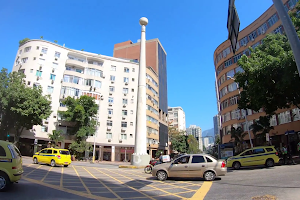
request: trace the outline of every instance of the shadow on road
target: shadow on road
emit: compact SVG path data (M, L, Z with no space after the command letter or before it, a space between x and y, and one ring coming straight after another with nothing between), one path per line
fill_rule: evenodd
M177 199L179 198L169 195L157 186L151 185L156 179L148 178L150 179L142 180L138 179L131 175L125 173L121 175L122 172L118 171L115 173L107 169L93 168L87 167L85 168L76 166L75 170L70 165L68 168L60 167L60 166L52 168L52 170L45 165L38 169L39 165L34 165L34 167L30 167L23 166L25 180L29 180L29 183L24 184L24 181L20 181L19 185L15 184L8 192L1 194L1 199L16 199L16 192L26 200L26 196L23 197L23 193L28 195L30 200L41 199L83 199L85 195L99 198L99 197L119 199L125 198L130 199L135 199L139 198L148 199L155 198L169 200ZM41 187L48 187L58 190L54 193L50 188L51 194L35 189L36 185L34 184L42 185ZM132 170L130 173L134 174L140 172ZM167 196L155 197L159 195L165 195ZM80 193L82 197L76 196ZM60 173L63 169L64 173ZM152 192L144 190L152 190ZM80 177L76 174L80 174ZM145 191L140 191L142 189Z
M192 178L180 178L170 177L166 180L173 180L178 182L183 181L200 181L202 182L206 180L202 178L196 178L198 177ZM155 177L150 177L145 179L149 180L157 180L157 178ZM214 181L220 181L221 179L220 177L216 177Z

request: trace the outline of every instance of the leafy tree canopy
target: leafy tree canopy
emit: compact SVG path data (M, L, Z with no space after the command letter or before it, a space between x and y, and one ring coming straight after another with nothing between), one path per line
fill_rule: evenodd
M60 130L54 130L53 129L52 134L48 134L49 139L54 143L54 147L57 147L59 142L63 142L64 141L63 132Z
M200 153L199 144L196 138L192 135L188 135L187 140L188 148L187 153L192 154Z
M29 40L31 39L27 38L24 38L24 39L19 41L19 46L21 46Z

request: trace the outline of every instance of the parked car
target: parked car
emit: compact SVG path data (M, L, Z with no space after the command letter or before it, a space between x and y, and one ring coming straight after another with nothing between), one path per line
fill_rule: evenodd
M224 176L227 172L226 162L223 160L218 160L212 156L207 154L187 154L178 158L171 162L167 163L160 164L155 166L152 171L152 176L156 176L159 180L163 181L170 177L187 177L185 178L194 177L198 177L203 178L208 181L212 181L218 176Z
M23 173L22 163L22 159L21 154L17 147L13 144L12 143L0 140L0 192L5 191L13 184L11 183L17 182L20 180Z
M65 149L47 148L46 149L42 149L42 150L38 152L33 155L33 161L35 164L42 163L50 164L53 168L54 167L57 165L64 165L64 167L69 167L67 166L71 164L71 156L69 150Z
M229 157L227 160L227 167L232 167L237 170L241 167L248 166L264 165L267 167L273 167L275 163L279 162L278 152L276 150L274 146L258 146L260 147L255 147L251 149L246 150L238 155L237 156Z

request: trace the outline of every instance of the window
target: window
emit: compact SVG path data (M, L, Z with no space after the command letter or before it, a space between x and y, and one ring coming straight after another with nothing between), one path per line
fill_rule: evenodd
M265 153L265 150L262 148L258 149L254 149L253 151L253 154L256 154Z
M108 100L109 103L113 103L114 100L113 97L109 97Z
M20 55L22 52L22 50L20 50L19 53Z
M109 86L109 90L110 92L114 92L114 86Z
M234 61L234 63L238 63L236 62L241 58L242 54L237 54L239 55L236 55L233 57Z
M202 156L193 156L192 161L192 163L205 163L204 157Z
M229 47L224 50L223 51L223 55L224 59L229 53L230 55L230 47Z
M39 50L39 46L37 46L36 49Z
M132 68L132 72L135 72L135 68Z
M55 57L56 58L60 58L60 54L62 53L58 52L55 52L54 58Z
M39 63L41 65L43 65L45 63L45 59L39 58L38 64Z
M243 38L240 40L240 46L246 46L248 42L248 37L247 36Z
M237 90L237 83L234 82L234 83L229 84L228 86L228 90L229 92L233 92L233 91Z
M248 35L250 41L254 41L257 36L257 35L256 31L253 31L252 33Z
M113 124L114 123L110 120L107 120L107 126L112 126Z
M55 150L54 149L53 154L57 154L57 152L59 151Z
M87 75L89 75L99 77L103 77L103 71L91 68L87 68L85 71Z
M28 57L24 58L22 58L22 63L26 63L28 59Z
M53 61L52 67L53 69L57 69L58 63L54 63Z
M110 81L115 81L115 76L110 75L112 76L110 76Z
M48 86L47 91L48 94L52 94L54 89L54 87L50 86Z
M6 153L5 149L1 146L0 147L0 157L6 157Z
M128 94L128 88L123 88L123 94Z
M38 70L36 72L36 76L41 77L42 75L42 71Z
M232 78L234 78L234 70L231 70L227 72L226 74L227 78L226 76L227 80L228 80Z
M124 71L125 73L129 73L129 68L125 67L124 66Z
M124 104L128 104L128 99L123 99L122 102Z
M31 83L32 82L28 81L27 85L30 85Z
M271 148L266 148L266 151L269 152L275 151Z
M41 126L41 131L43 132L47 132L48 131L48 127L44 126Z
M133 87L131 91L134 92L134 91Z
M50 149L48 149L46 153L48 154L52 154L53 151Z
M179 158L174 161L174 164L188 164L189 162L190 156L183 156Z
M108 114L111 115L113 114L113 109L108 109Z
M106 133L106 139L112 139L112 133Z
M95 80L94 85L94 87L99 88L101 88L101 81L99 81Z
M127 127L127 122L123 122L122 120L121 125L121 127Z
M85 81L85 85L88 86L93 86L93 81L95 80L90 79L86 79Z
M124 83L128 83L129 82L129 78L128 77L124 77Z
M270 19L269 17L268 23L269 28L270 27L274 25L278 20L277 14L274 14Z
M127 134L121 134L121 139L123 140L127 140Z
M270 120L270 126L277 126L277 122L276 115L273 115Z
M268 28L266 23L265 23L257 29L258 36L259 35L264 34L267 30Z
M44 46L41 51L43 54L47 54L48 48L44 48Z
M50 80L55 80L56 76L57 75L51 74L50 75Z
M228 66L232 65L232 59L231 58L229 59L226 61L225 61L224 65L225 63L225 68L230 67Z
M224 116L224 118L225 122L226 122L230 120L230 112L227 112Z
M252 155L253 154L252 151L253 150L249 150L247 151L242 154L241 155L241 156Z
M273 33L276 34L280 33L281 35L283 33L282 26L280 26L274 30Z
M29 52L31 50L31 46L27 47L24 49L24 52Z
M292 111L293 121L297 121L300 120L300 117L299 108L294 108Z
M116 71L116 66L111 66L111 71Z
M122 110L122 114L123 116L127 116L127 110Z
M290 111L285 111L287 112L283 112L278 115L278 125L291 122L291 118Z
M83 70L81 69L68 66L66 66L66 70L71 71L73 71L79 73L83 73Z

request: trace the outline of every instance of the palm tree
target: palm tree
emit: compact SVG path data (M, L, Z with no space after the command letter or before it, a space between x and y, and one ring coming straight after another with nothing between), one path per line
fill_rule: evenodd
M58 41L56 40L54 40L54 43L58 43Z
M52 134L48 134L48 136L52 143L53 141L56 148L56 145L57 147L59 142L63 142L64 141L64 137L62 135L63 132L60 130L54 130L53 129Z
M43 36L40 36L40 39L43 39Z
M270 126L270 121L271 115L266 115L268 116L260 116L258 121L257 119L249 128L252 130L254 137L254 143L256 146L258 142L260 143L264 143L266 140L266 133L267 133L271 132L269 131L275 128L272 126Z
M239 153L243 151L243 145L244 139L243 139L247 133L245 133L242 127L238 127L236 128L232 127L230 132L232 140L233 139L234 139L234 143L236 148L236 153Z

